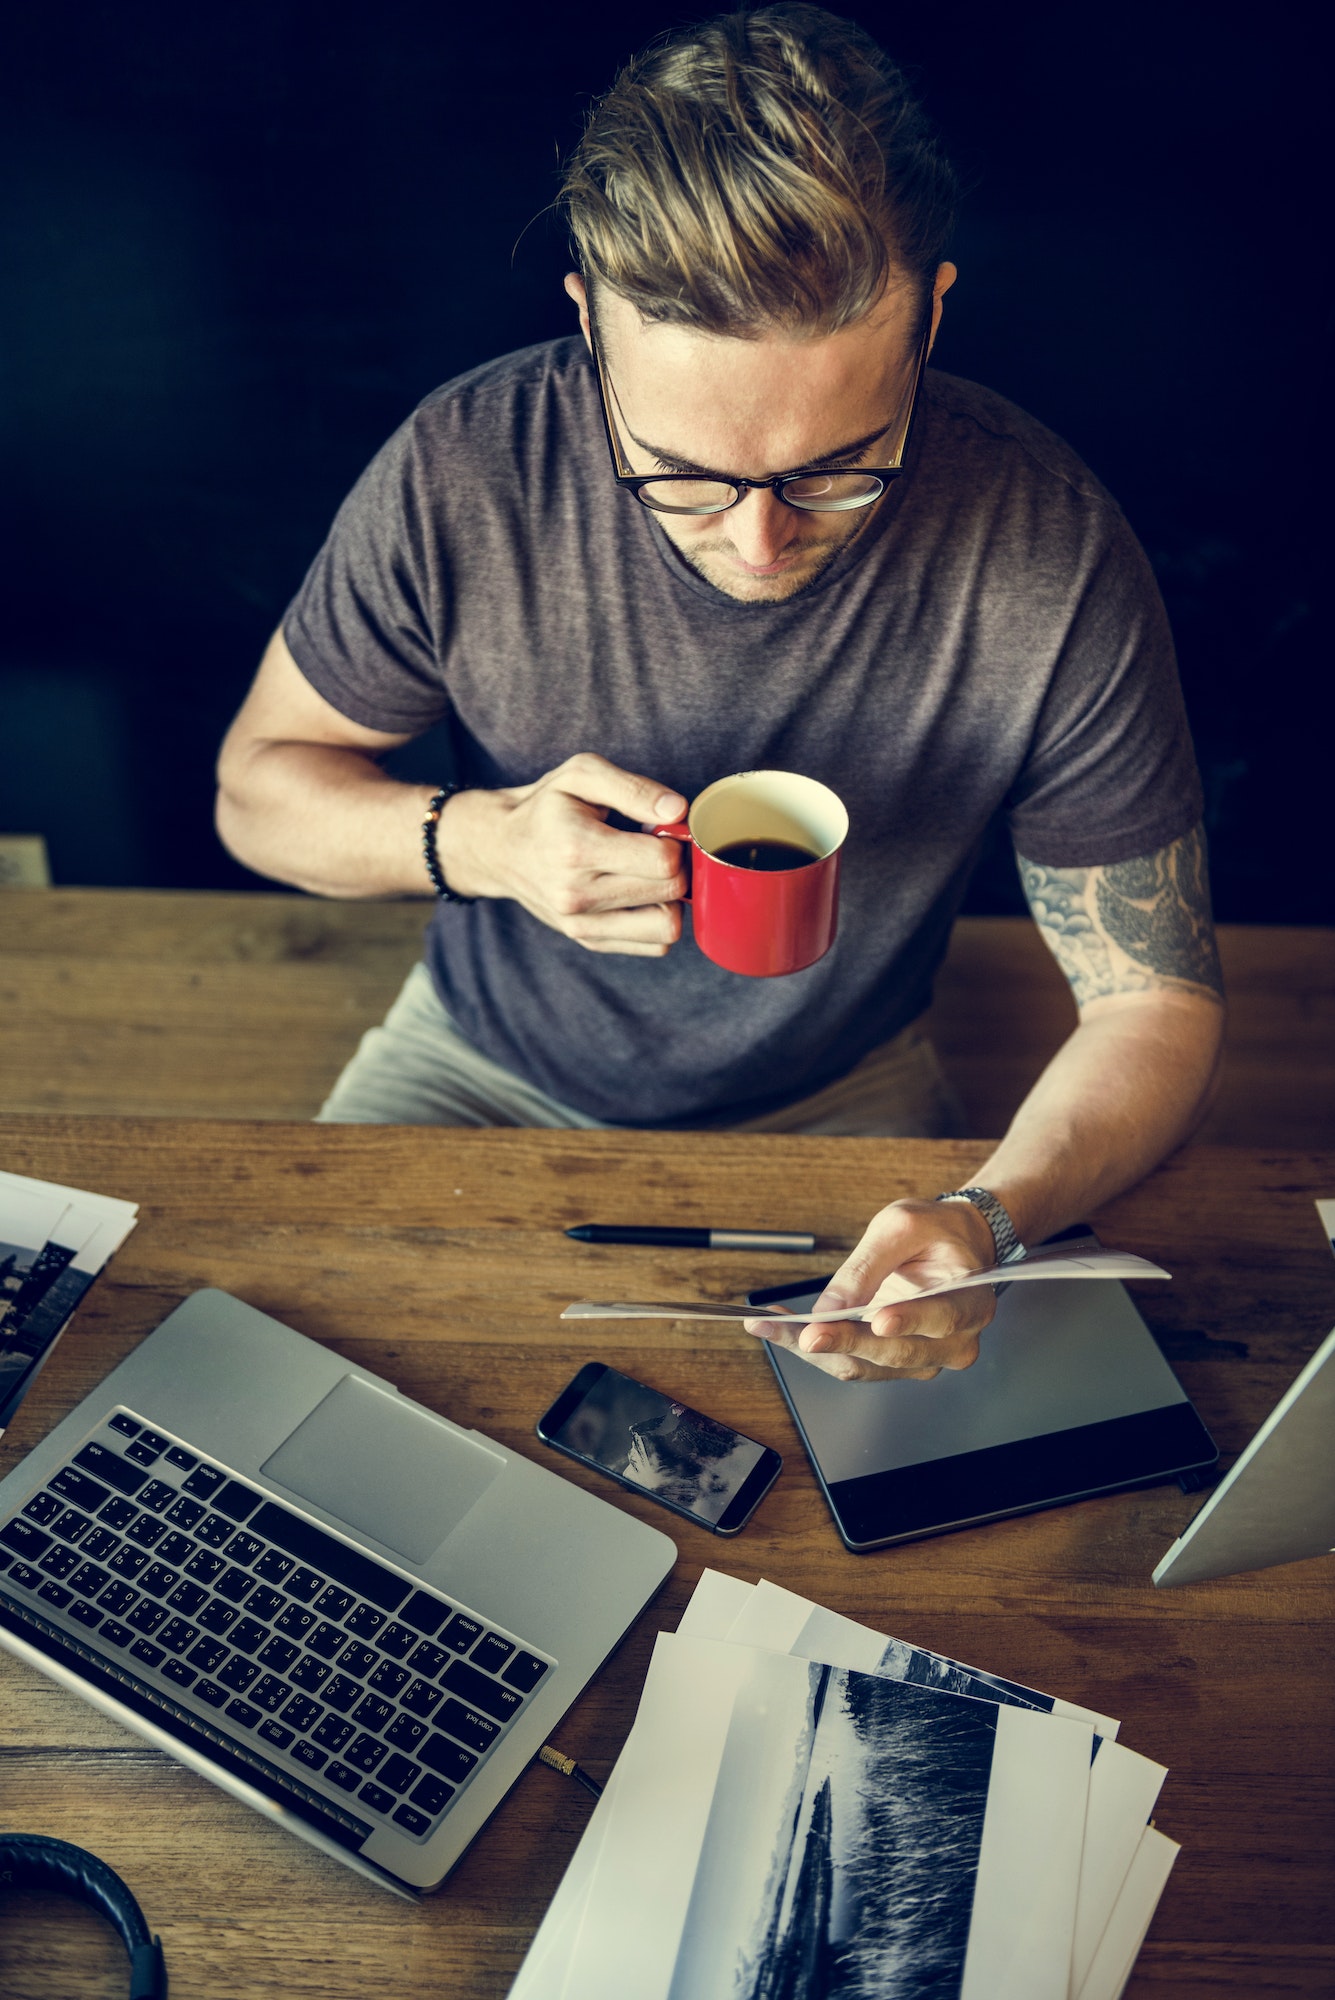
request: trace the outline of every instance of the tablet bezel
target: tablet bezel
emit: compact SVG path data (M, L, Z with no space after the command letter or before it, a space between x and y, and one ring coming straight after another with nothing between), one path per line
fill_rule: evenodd
M906 1542L1202 1471L1217 1464L1219 1450L1189 1399L1110 1420L840 1481L826 1479L775 1353L767 1346L766 1355L844 1545L854 1554ZM807 1277L799 1283L759 1289L748 1294L749 1305L773 1304L808 1296L829 1280Z

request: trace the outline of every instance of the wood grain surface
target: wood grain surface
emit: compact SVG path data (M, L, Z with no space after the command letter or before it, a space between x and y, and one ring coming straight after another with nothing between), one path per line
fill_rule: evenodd
M346 903L292 895L62 889L0 891L0 1112L83 1112L117 1115L301 1119L313 1116L363 1031L382 1017L420 952L428 902ZM1335 930L1222 926L1219 941L1232 1008L1221 1094L1202 1136L1220 1143L1335 1147ZM1075 1020L1069 989L1030 920L960 918L937 982L930 1029L964 1103L970 1132L998 1134Z
M555 1735L559 1743L602 1776L628 1732L655 1631L673 1628L703 1565L775 1580L891 1632L1121 1716L1124 1742L1171 1766L1156 1820L1184 1849L1128 1992L1138 2000L1335 1993L1335 1819L1331 1804L1335 1574L1326 1559L1158 1594L1149 1571L1200 1503L1171 1486L1105 1498L863 1557L840 1546L758 1345L723 1324L559 1324L560 1307L576 1296L718 1296L828 1268L881 1200L960 1183L978 1165L980 1146L922 1142L349 1128L43 1116L0 1123L0 1155L8 1168L138 1200L141 1223L80 1312L0 1447L3 1473L193 1288L216 1283L392 1381L427 1405L549 1464L675 1536L681 1559L661 1594ZM527 1772L439 1894L405 1907L249 1812L33 1672L0 1654L0 1821L90 1845L126 1876L166 1946L173 2000L352 2000L371 1993L494 2000L503 1995L586 1821L586 1795L541 1767ZM1335 1154L1194 1147L1094 1220L1107 1240L1165 1262L1176 1282L1142 1289L1140 1305L1227 1457L1237 1452L1335 1320L1335 1265L1317 1227L1312 1198L1335 1192ZM719 1540L545 1453L533 1421L578 1364L593 1357L627 1369L780 1448L784 1475L740 1539ZM0 1914L0 1987L7 2000L109 2000L124 1993L124 1967L97 1921L52 1898L11 1899ZM815 1228L823 1245L812 1259L579 1247L559 1234L572 1221L648 1218L666 1222Z

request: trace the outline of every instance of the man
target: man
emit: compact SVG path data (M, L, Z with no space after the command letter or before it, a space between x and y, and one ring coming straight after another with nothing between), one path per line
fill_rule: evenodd
M904 1133L948 1130L947 1098L917 1026L987 821L1006 809L1034 917L1072 984L1080 1021L969 1188L883 1207L831 1287L831 1302L863 1303L892 1270L918 1282L975 1269L1082 1216L1147 1172L1191 1131L1209 1098L1223 1026L1195 772L1164 615L1144 558L1113 501L1059 440L987 390L921 369L956 271L944 258L954 180L900 74L860 30L810 6L776 6L690 30L631 64L593 113L564 190L580 271L566 279L582 334L488 364L430 396L365 472L277 634L221 754L219 831L250 867L332 896L442 893L425 954L382 1029L372 1030L321 1114L325 1119ZM683 932L681 849L649 833L716 777L762 766L804 771L836 789L851 811L838 942L824 960L787 979L746 980L715 967ZM800 1332L800 1351L841 1378L925 1377L973 1362L994 1295L980 1288ZM448 715L458 735L460 787L448 796L390 780L376 759Z

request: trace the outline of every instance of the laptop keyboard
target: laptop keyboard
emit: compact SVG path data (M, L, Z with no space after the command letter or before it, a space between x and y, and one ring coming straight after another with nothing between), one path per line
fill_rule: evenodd
M440 1594L421 1587L125 1411L115 1413L0 1530L0 1588L126 1671L313 1792L417 1839L426 1839L555 1662Z

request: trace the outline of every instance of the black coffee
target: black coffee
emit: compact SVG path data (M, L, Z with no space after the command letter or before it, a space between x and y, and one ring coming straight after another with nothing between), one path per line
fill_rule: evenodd
M803 867L820 858L819 854L788 841L769 839L736 841L714 851L717 859L734 866L762 872L779 872Z

